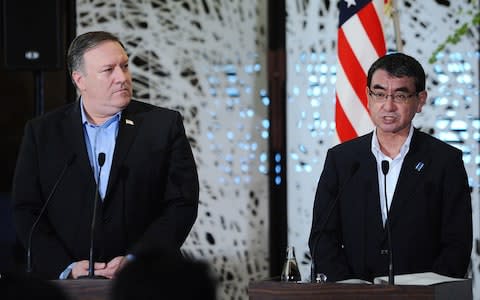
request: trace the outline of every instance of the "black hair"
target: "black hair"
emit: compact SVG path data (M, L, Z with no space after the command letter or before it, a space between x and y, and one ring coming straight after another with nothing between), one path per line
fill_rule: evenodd
M373 63L369 69L367 79L367 87L371 88L370 87L373 74L378 70L384 70L392 76L397 77L410 77L414 78L415 83L416 93L418 93L425 90L426 80L425 72L423 68L419 62L414 58L408 55L401 53L396 53L388 54L379 58Z

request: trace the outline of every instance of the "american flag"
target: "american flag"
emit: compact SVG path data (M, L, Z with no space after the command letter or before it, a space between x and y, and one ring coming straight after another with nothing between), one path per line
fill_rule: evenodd
M383 26L384 5L390 6L387 0L345 0L340 2L339 7L340 11L337 44L337 73L335 118L337 134L340 142L346 141L366 133L374 128L368 113L366 91L366 78L369 66L379 57L386 53L385 40Z

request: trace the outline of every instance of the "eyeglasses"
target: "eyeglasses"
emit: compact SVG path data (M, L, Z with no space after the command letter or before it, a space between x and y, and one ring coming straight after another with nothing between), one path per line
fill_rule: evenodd
M409 99L418 95L418 93L414 93L410 94L402 93L401 92L394 94L387 94L383 92L374 92L369 89L369 94L375 102L380 103L384 103L387 101L388 97L391 97L393 102L397 104L402 104L406 103Z

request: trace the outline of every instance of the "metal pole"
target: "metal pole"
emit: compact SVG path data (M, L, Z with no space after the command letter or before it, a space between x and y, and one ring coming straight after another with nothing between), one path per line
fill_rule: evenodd
M44 112L44 76L43 71L39 70L35 70L34 72L33 70L34 76L34 88L35 93L34 114L35 116L39 116L43 114Z
M399 19L397 7L396 2L395 0L392 0L392 17L394 29L395 36L396 46L398 52L403 52L403 45L401 36Z

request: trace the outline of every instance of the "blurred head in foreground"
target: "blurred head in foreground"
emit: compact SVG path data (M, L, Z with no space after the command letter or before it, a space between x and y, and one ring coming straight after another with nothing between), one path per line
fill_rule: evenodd
M184 257L181 254L158 251L154 253L150 253L138 255L124 266L114 280L112 290L112 300L117 300L136 299L140 300L155 299L173 299L178 300L197 299L216 300L216 281L211 272L209 265L204 262L191 260Z
M49 281L35 277L30 277L24 274L15 273L0 274L0 299L11 300L49 299L50 300L67 300L68 298L66 294L62 291L60 287Z

